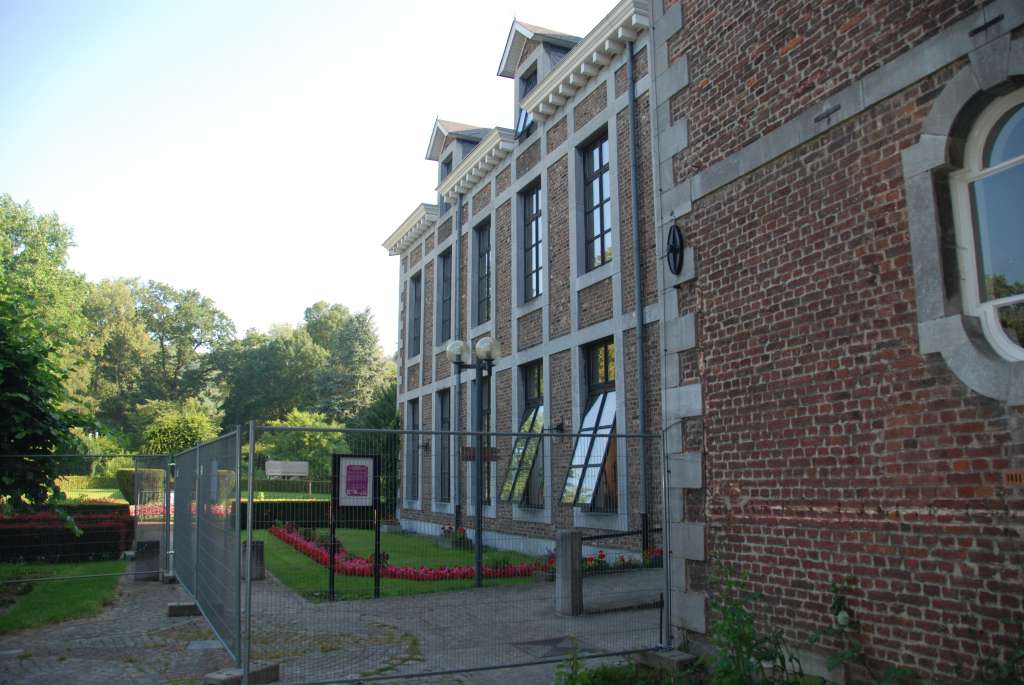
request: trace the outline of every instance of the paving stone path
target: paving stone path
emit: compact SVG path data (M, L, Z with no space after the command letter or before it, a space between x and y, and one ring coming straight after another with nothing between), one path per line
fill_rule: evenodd
M395 598L324 603L305 600L270 577L254 583L253 659L279 662L283 684L395 676L415 685L494 685L521 682L550 683L557 664L551 663L515 669L418 676L447 670L562 659L574 648L587 655L654 646L658 640L659 608L643 608L569 618L556 616L553 610L553 583L542 582ZM0 636L0 685L52 682L88 685L114 683L200 684L204 674L233 665L226 650L208 642L216 638L203 617L167 618L166 605L189 599L179 586L124 579L116 602L97 617ZM662 576L659 569L587 577L584 597L606 605L608 601L657 598Z

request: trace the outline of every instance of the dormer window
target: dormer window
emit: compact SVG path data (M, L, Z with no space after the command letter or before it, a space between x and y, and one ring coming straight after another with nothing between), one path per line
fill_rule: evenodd
M532 113L521 107L516 126L516 138L520 139L528 137L535 130L535 124ZM526 97L537 85L537 68L535 64L519 78L519 101L520 105Z
M445 160L440 163L440 168L439 181L443 181L452 171L452 157L450 154Z

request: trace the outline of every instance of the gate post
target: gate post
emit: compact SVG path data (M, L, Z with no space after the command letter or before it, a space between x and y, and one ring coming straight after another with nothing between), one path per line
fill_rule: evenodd
M582 561L582 532L577 530L558 530L556 544L555 585L555 612L560 615L571 616L583 614Z

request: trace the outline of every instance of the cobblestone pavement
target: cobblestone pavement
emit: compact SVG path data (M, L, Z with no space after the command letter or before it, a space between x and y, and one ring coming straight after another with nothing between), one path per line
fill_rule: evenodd
M571 617L557 616L554 611L554 584L544 582L372 600L319 603L304 600L270 578L254 583L253 658L280 663L282 682L295 683L423 673L562 659L576 646L583 655L654 647L659 642L659 607ZM584 594L589 602L607 604L618 598L625 600L657 600L663 577L660 569L654 569L587 577ZM529 671L473 672L418 680L424 683L469 683L550 682L555 664L534 668L535 677L520 681Z
M575 617L558 617L553 610L554 584L545 582L374 600L316 603L301 598L270 577L254 583L253 640L254 659L277 662L281 667L281 683L295 683L396 676L416 685L493 685L513 683L551 683L556 663L510 669L415 677L446 670L563 659L574 646L584 655L656 646L659 636L659 608L637 609ZM166 604L189 599L179 586L124 579L119 599L100 615L0 637L0 685L52 682L88 685L113 683L178 684L201 683L204 674L233 665L225 649L204 642L215 638L204 618L167 618ZM662 576L660 569L586 578L586 601L657 596Z
M223 648L189 649L191 642L214 639L214 635L203 617L171 618L167 617L167 603L187 601L187 595L179 586L150 582L136 582L126 575L120 582L120 597L98 616L0 636L0 685L38 685L42 683L65 683L69 685L149 684L160 683L187 685L201 682L204 674L232 665L232 660Z

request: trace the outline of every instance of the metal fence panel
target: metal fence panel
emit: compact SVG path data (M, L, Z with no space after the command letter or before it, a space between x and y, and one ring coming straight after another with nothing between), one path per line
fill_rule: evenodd
M660 647L663 585L660 482L651 485L650 529L644 537L635 486L639 455L646 451L650 465L661 459L661 436L618 435L611 441L594 434L476 433L437 431L374 431L257 427L251 443L253 462L243 485L256 544L262 545L265 573L249 581L249 659L280 663L282 683L346 682L385 677L420 677L430 674L561 661L575 648L583 656L605 655ZM375 518L369 508L331 506L332 488L341 496L346 482L331 483L330 454L379 457L382 506L380 598L374 597ZM554 555L557 531L574 528L584 534L579 553L584 611L564 616L555 611ZM593 473L572 486L595 488L594 481L612 483L586 508L563 504L569 466L580 441L587 441ZM476 528L473 453L478 444L487 449L481 535ZM419 488L407 488L398 477L420 474ZM503 487L513 463L524 478ZM483 575L478 586L475 576L478 538ZM285 469L274 461L305 462Z
M238 499L239 446L237 433L230 433L197 448L198 468L198 481L196 485L197 513L197 556L195 561L196 583L196 600L214 630L237 662L240 656L240 608L239 604L240 562L240 545Z
M176 455L174 466L173 519L173 565L177 579L186 590L195 597L196 593L196 584L197 502L197 453L194 448Z

